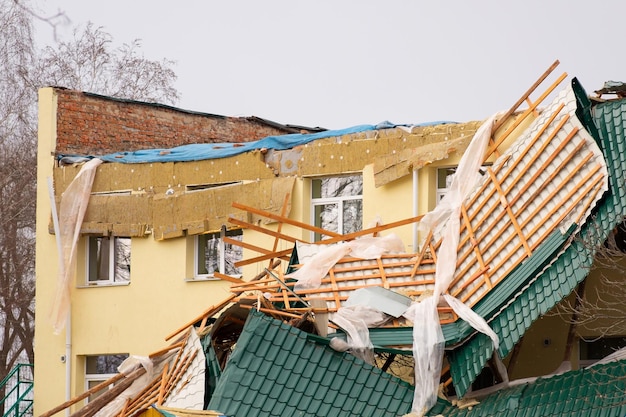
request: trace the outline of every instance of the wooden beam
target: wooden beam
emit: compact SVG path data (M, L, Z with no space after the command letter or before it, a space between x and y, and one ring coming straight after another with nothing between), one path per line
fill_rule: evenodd
M500 146L525 118L533 112L536 108L549 94L553 92L560 83L567 77L567 73L563 73L539 98L534 104L530 107L519 117L515 121L487 150L483 160L487 160L496 149Z
M233 301L241 293L236 293L229 296L221 302L210 307L206 310L199 316L195 318L166 337L166 341L171 339L182 332L190 327L197 322L203 320L204 317L209 317L213 315L222 309L227 305ZM266 275L266 271L265 270L251 279L250 282L252 282L260 279ZM281 261L274 261L273 268L279 265Z
M110 389L103 393L76 412L71 415L71 417L90 417L97 413L101 409L113 399L123 392L125 390L137 379L141 376L146 373L146 369L140 366L139 368L131 372Z
M278 262L280 265L280 260L284 260L289 261L293 248L290 249L286 249L278 252L270 253L263 255L235 262L235 266L238 267L244 266L255 263L264 261L269 259L273 259L279 258Z
M40 417L50 417L61 411L62 411L71 406L95 393L112 385L125 378L127 375L123 373L119 373L114 376L100 383L79 395L40 415Z
M249 229L272 236L281 239L294 243L299 240L301 241L303 239L298 239L288 235L270 230L271 229L264 228L251 223L247 222L231 217L227 220L232 223L242 227L242 228Z
M299 227L305 230L329 236L335 237L339 237L342 235L336 232L330 231L325 229L310 225L310 224L297 221L284 216L277 215L273 213L265 211L253 207L247 206L233 201L232 206L235 208L239 209L268 218L274 220L287 224Z
M554 62L517 101L494 125L493 130L494 132L503 125L505 120L513 114L521 105L525 101L529 99L529 97L539 86L554 70L560 64L559 60L555 60Z

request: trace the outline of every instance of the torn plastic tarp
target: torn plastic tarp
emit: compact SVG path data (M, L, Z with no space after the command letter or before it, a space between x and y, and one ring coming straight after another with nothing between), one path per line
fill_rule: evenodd
M480 126L464 154L454 175L452 183L446 195L434 210L425 215L419 225L421 231L428 232L438 227L444 227L441 245L437 254L434 291L432 296L409 307L405 315L414 324L413 337L413 352L415 363L415 391L412 409L412 415L423 416L436 402L445 341L442 332L437 309L441 295L458 315L479 331L486 332L497 347L498 339L483 318L461 302L446 293L455 273L459 238L461 205L480 179L480 169L497 115L494 115Z
M157 373L155 371L160 372L164 363L156 366L148 357L132 355L125 359L118 368L118 372L127 374L140 367L146 368L146 373L133 382L130 386L106 405L95 413L93 417L111 417L117 415L123 408L127 401L132 398L148 385L154 378Z
M415 125L401 124L395 124L387 121L374 125L359 125L342 129L303 134L293 134L270 136L254 141L238 143L205 143L184 145L167 149L150 149L112 153L97 157L106 162L131 163L178 162L225 158L252 151L265 149L282 150L290 149L316 140L381 129L398 128L409 128L454 123L441 121L424 123ZM77 155L59 155L59 159L66 164L75 163Z
M60 247L62 263L58 270L57 288L52 308L51 317L54 333L59 334L64 328L70 308L70 283L74 281L76 273L77 247L81 227L87 207L96 170L103 161L97 158L91 160L82 166L78 174L62 194L59 212L59 221Z
M331 321L340 327L346 334L346 342L339 338L335 338L331 339L330 346L337 351L344 351L349 349L353 355L374 366L374 360L373 345L369 336L369 328L378 327L388 321L391 317L372 306L358 305L354 305L341 308L331 316Z
M403 253L405 250L402 240L396 234L391 234L381 237L363 237L347 242L328 246L323 249L314 255L296 271L285 276L299 281L293 286L296 292L303 289L319 288L322 278L326 276L331 268L342 258L349 255L352 257L362 259L375 259L380 258L382 254L393 253Z

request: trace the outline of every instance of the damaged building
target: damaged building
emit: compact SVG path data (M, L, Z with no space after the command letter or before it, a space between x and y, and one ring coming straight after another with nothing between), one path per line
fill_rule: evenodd
M521 415L549 406L575 416L592 409L623 413L624 366L619 352L597 363L608 351L624 347L626 334L610 334L576 322L576 310L556 312L583 283L590 294L595 287L592 264L598 250L622 222L626 209L623 99L591 99L576 79L553 74L556 62L511 108L482 121L399 125L388 122L336 130L279 124L258 118L232 118L54 88L41 89L38 168L35 414L49 416L70 409L76 416L157 414L162 415L288 416Z

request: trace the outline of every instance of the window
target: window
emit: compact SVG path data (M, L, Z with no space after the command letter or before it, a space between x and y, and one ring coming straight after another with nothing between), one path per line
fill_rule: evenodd
M437 205L446 194L452 183L457 167L437 168ZM490 163L482 166L479 170L480 174L484 176L487 172L487 168L491 165Z
M200 235L195 238L195 263L196 267L194 276L197 278L212 278L215 272L237 277L241 276L241 268L236 268L235 263L241 260L243 256L243 250L241 246L223 242L223 237L227 237L238 241L242 241L243 233L241 229L228 230L223 226L221 232Z
M85 391L86 391L111 378L117 374L119 365L128 357L128 354L117 354L113 355L103 355L85 356ZM92 401L112 386L109 386L91 395L87 398L87 402Z
M626 337L605 337L596 339L588 341L580 338L579 351L580 367L582 367L590 365L622 348L626 347Z
M91 236L88 240L87 284L92 285L106 285L127 283L130 282L130 257L131 239L126 237L97 237Z
M456 167L449 167L447 168L441 168L437 169L437 205L446 194L452 182L453 176L456 171Z
M343 234L355 232L362 229L362 202L363 180L361 175L346 176L316 179L312 179L312 223L318 227ZM329 237L315 232L314 240L318 241Z

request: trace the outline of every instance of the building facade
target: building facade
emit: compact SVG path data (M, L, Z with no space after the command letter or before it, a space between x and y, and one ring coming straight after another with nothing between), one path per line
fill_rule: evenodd
M298 241L313 242L324 236L287 224L267 224L267 218L233 206L238 204L339 233L350 233L377 223L386 224L428 213L445 194L455 167L481 122L424 124L415 126L367 125L336 131L285 126L257 118L233 118L185 111L171 107L121 100L57 88L44 88L39 92L39 127L37 215L35 373L35 412L37 416L108 378L127 355L147 356L163 347L166 337L210 306L230 296L231 281L246 280L262 272L262 263L246 261L263 255L262 248L273 253L294 246L288 240L268 239L268 235L237 224L261 225ZM516 354L527 366L516 366L511 378L548 374L565 358L569 325L562 317L552 316L536 321ZM63 276L69 277L69 314L56 333L51 312L56 310L61 297L58 289L62 267L60 231L70 216L77 222L75 259ZM65 208L84 166L96 158L103 163L95 165L93 179L84 190L88 199L84 216L76 219ZM403 240L407 252L416 252L420 237L414 222L392 230ZM511 130L522 132L530 121L512 125ZM569 356L579 355L576 348Z

